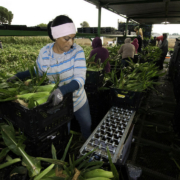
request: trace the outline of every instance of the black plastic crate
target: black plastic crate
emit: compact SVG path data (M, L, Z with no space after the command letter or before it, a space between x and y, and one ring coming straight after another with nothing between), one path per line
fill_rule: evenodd
M152 39L154 40L151 39L150 43L152 46L156 46L156 40Z
M57 131L49 135L38 141L33 141L29 139L28 138L25 142L26 147L25 150L28 154L29 155L36 157L43 157L52 158L51 147L52 143L55 146L56 152L59 158L61 158L64 152L64 151L69 139L67 138L69 137L68 132L68 128L67 123L66 123L59 127L58 127Z
M104 79L104 70L94 71L89 71L87 70L86 74L86 78L85 87L87 85L91 85L96 86L102 83Z
M86 91L87 92L91 92L98 91L98 90L101 86L102 88L104 84L105 83L101 82L98 84L93 84L95 85L91 84L85 84L84 88Z
M119 23L118 26L118 30L124 32L125 31L125 27L126 27L125 23Z
M0 25L0 29L4 29L2 30L6 29L6 26L2 25Z
M86 28L82 28L84 33L91 33L91 31L90 27L84 27Z
M25 25L12 25L4 24L4 26L5 26L7 30L26 30L27 28L27 26Z
M83 29L81 28L77 28L78 33L83 33Z
M143 41L143 45L144 47L148 46L149 42L150 41L144 40Z
M113 106L115 106L129 109L133 110L137 110L139 107L141 100L143 96L143 93L142 92L138 92L130 91L114 88L110 88L111 104Z
M47 27L40 27L40 31L47 31Z
M133 62L136 63L137 63L139 59L139 55L134 55L134 57Z
M0 108L4 118L9 121L16 127L21 129L28 138L34 139L37 141L52 133L58 129L61 125L70 121L73 116L73 110L72 93L68 93L70 94L65 95L63 101L58 105L54 107L51 104L51 102L46 103L36 107L37 108L29 109L23 106L18 103L12 102L6 102L0 103Z
M102 91L96 91L89 93L87 93L87 97L89 102L90 111L92 122L92 128L91 126L92 131L93 131L103 118L110 108L110 99L109 90L106 90Z

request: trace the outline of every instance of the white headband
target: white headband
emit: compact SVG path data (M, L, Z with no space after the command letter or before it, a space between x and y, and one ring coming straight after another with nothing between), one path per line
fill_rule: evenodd
M72 34L76 34L76 29L74 23L68 23L60 25L53 27L51 27L51 32L54 39L58 39L57 38Z

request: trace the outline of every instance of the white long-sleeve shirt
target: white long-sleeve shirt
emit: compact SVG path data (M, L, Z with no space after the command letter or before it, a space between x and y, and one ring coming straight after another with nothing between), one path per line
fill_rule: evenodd
M51 83L55 83L55 79L59 76L60 81L59 86L70 83L73 79L77 81L79 85L79 89L73 92L73 98L74 112L81 108L85 103L87 99L86 93L84 89L84 87L86 76L86 69L87 71L86 65L86 61L83 49L78 45L74 43L72 48L67 52L65 52L62 54L58 54L53 51L54 42L50 44L48 44L41 49L38 57L36 61L38 68L40 76L41 74L42 76L43 72L47 72L47 76L49 80Z

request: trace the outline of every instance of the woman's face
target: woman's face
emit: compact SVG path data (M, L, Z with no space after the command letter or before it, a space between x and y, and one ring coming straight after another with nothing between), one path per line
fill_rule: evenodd
M66 35L68 36L61 37L57 39L56 40L55 44L57 47L58 51L64 53L62 52L66 52L69 51L74 42L75 34L70 34L72 35Z

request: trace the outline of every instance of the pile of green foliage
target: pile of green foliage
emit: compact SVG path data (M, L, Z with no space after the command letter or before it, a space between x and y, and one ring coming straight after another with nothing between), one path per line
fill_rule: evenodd
M157 77L162 76L166 73L159 71L158 67L152 62L140 63L135 63L130 60L129 65L128 67L123 67L125 68L121 69L120 75L120 79L117 78L117 74L116 69L112 70L112 72L107 74L106 75L106 79L108 79L113 84L112 87L115 88L127 90L132 91L142 92L146 90L153 89L154 89L154 85L159 83L155 81Z
M32 180L58 180L56 179L63 180L88 180L95 179L99 180L101 179L114 180L118 180L119 176L117 170L112 162L109 150L107 149L109 159L111 168L111 171L107 171L102 169L103 162L99 161L94 161L90 162L90 156L96 149L93 150L81 157L77 159L73 156L74 157L69 156L69 162L65 161L67 154L73 137L72 135L64 151L64 153L61 159L57 159L56 149L52 143L52 158L36 157L31 156L26 153L24 141L27 139L19 130L18 135L11 123L8 124L2 123L0 125L0 135L3 146L1 144L0 160L1 164L0 165L0 169L2 169L16 163L21 162L22 166L15 167L10 173L9 171L9 177L12 177L18 174L26 174L28 171L28 177ZM11 151L17 157L13 159L8 153ZM48 164L46 168L42 166L42 162L46 162Z

